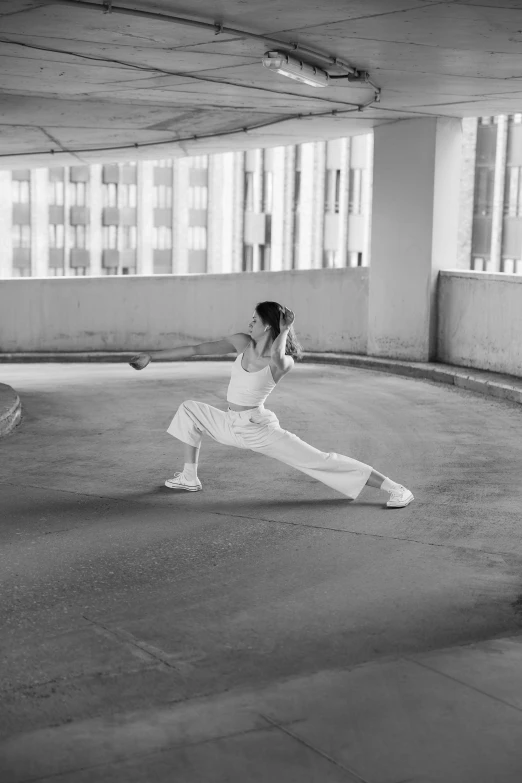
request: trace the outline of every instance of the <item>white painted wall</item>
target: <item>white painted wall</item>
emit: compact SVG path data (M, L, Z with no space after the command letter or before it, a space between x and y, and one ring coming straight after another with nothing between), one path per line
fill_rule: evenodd
M304 348L311 351L340 351L365 354L367 340L368 268L345 269L288 271L248 274L130 277L12 279L0 281L0 352L65 351L129 351L166 348L220 338L226 334L246 330L255 306L261 300L276 300L296 312L296 330Z
M441 271L439 282L438 357L440 362L486 370L516 376L522 376L522 276L495 273L460 271Z

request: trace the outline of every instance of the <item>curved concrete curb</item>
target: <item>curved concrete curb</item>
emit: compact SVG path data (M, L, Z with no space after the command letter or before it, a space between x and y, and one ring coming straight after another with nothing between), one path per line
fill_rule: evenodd
M503 399L522 404L522 378L486 371L469 368L438 363L419 363L356 355L316 353L307 353L304 358L305 362L322 363L350 366L414 378L452 385L485 395Z
M0 437L7 435L18 425L21 419L22 407L20 399L14 390L10 386L0 383Z
M434 362L420 363L351 354L335 353L306 352L303 357L303 363L318 363L348 366L453 385L478 393L522 404L522 378L486 371ZM0 363L83 362L127 362L137 352L108 352L26 353L0 353ZM231 361L235 358L230 355L196 357L187 361Z

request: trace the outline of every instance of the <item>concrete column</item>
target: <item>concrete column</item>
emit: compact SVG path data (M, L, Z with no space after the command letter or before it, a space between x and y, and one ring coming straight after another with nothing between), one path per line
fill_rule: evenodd
M91 164L89 168L90 172L89 191L89 228L90 276L102 276L102 213L103 205L102 182L102 164Z
M174 179L173 186L174 219L173 232L173 273L181 275L188 273L188 245L189 211L188 201L190 181L190 162L188 158L180 158L173 161L173 175Z
M12 258L13 254L12 239L12 210L11 185L11 171L0 171L0 235L1 239L0 248L0 279L12 278Z
M33 277L48 277L49 238L48 176L48 171L45 167L31 170L30 191L31 215L31 272Z
M153 188L154 184L153 177L154 161L145 160L137 162L137 275L153 275Z
M423 118L395 122L375 128L372 227L371 237L372 251L369 280L368 355L418 361L430 361L436 358L437 341L436 296L438 273L441 269L455 268L458 244L458 217L461 153L461 123L459 119Z
M501 271L502 232L503 228L503 218L504 196L506 165L508 128L508 118L506 114L498 116L494 185L492 219L492 229L490 263L486 271L496 273Z

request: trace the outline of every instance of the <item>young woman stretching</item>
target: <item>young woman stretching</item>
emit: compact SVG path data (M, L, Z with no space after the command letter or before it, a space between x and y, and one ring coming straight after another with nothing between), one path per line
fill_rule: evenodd
M264 407L264 402L280 380L294 367L294 358L299 359L302 351L294 332L294 313L275 302L266 301L257 305L249 327L249 334L235 333L221 340L168 350L139 354L131 359L130 365L140 371L152 360L183 359L198 355L223 354L235 352L239 354L233 365L227 394L228 410L224 412L207 404L190 400L181 403L167 431L185 444L184 469L165 482L168 488L196 491L203 489L197 475L198 456L203 433L223 444L251 450L276 459L307 474L352 499L356 499L365 485L389 492L388 508L406 507L414 498L413 494L403 486L392 481L369 466L354 459L333 452L325 453L306 443L295 435L281 428L275 414Z

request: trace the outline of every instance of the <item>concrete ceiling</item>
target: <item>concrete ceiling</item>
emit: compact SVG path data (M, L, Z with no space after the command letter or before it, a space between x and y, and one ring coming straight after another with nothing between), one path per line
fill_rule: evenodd
M258 3L247 0L114 0L112 13L105 13L101 0L92 0L92 8L80 2L64 4L47 0L0 0L0 168L65 165L106 160L153 158L276 145L353 135L401 118L438 115L456 117L522 112L522 0L264 0ZM337 81L327 88L306 87L269 71L260 64L263 52L276 46L245 33L269 36L289 45L294 42L314 52L342 59L359 70L366 70L381 92L379 102L371 102L376 93L370 86ZM117 13L122 8L181 17L224 26L224 32L136 14ZM308 54L299 56L338 75L344 72ZM226 32L231 27L245 34Z

